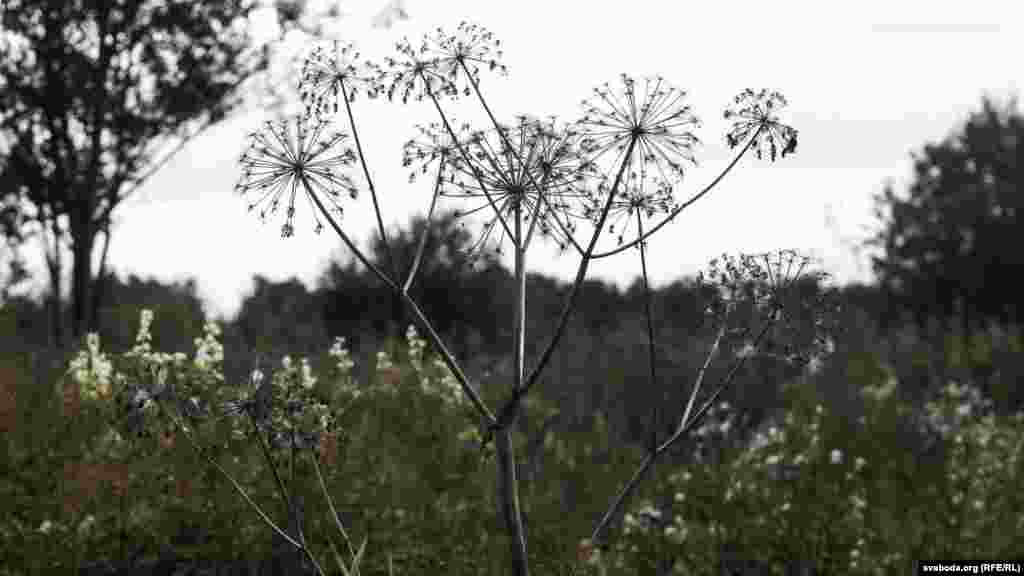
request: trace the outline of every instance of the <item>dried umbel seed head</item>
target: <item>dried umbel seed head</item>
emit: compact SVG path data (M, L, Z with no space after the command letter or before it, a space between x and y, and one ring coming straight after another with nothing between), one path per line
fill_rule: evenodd
M594 89L595 97L582 103L584 115L578 122L578 130L582 137L582 146L589 160L607 172L606 181L614 176L621 165L626 162L624 178L634 188L670 188L682 180L687 164L695 164L694 147L700 142L693 132L701 124L686 101L687 93L672 86L661 77L643 78L639 81L623 73L615 86L608 83ZM631 144L633 148L628 159L624 157Z
M322 44L316 47L305 60L302 71L300 85L300 96L308 111L318 116L339 112L339 102L355 100L358 94L364 93L371 97L376 95L375 78L379 73L373 65L362 60L359 53L352 44L335 41L329 44Z
M733 122L732 126L725 139L732 149L748 138L753 138L751 145L760 160L767 154L771 161L775 162L777 156L783 157L796 151L798 131L790 126L780 123L776 113L787 104L786 99L778 92L763 89L757 92L751 89L746 89L734 98L734 103L724 111L724 118Z
M432 123L426 126L415 126L420 135L408 141L403 146L402 166L411 168L409 182L414 182L418 174L426 174L436 162L437 166L437 179L443 185L446 179L451 179L454 165L461 161L460 146L465 150L468 145L470 136L470 128L468 124L463 124L453 127L454 139L449 131L442 125L438 123Z
M628 180L625 184L620 185L619 191L609 206L606 220L608 232L615 235L620 246L626 241L627 234L632 226L636 225L638 238L645 230L641 229L643 218L650 219L659 214L667 214L673 211L677 206L671 189L641 178ZM588 202L585 213L590 220L596 222L600 217L607 203L608 188L602 184ZM638 250L641 244L636 244Z
M355 200L358 191L353 181L341 171L355 161L355 154L346 145L347 135L342 132L331 130L329 121L302 115L278 122L267 122L264 128L250 135L250 145L241 158L243 174L235 189L240 196L253 197L247 208L251 211L262 204L259 214L262 221L279 209L283 196L288 199L282 237L291 237L294 233L295 200L299 193L308 199L316 225L314 230L319 233L324 226L317 216L318 210L314 197L325 205L325 210L341 215L340 199L344 193Z
M735 258L726 255L712 260L707 274L701 273L698 279L704 297L708 299L710 314L730 324L729 336L742 335L744 340L738 344L744 349L752 344L745 339L752 337L761 322L771 323L758 345L758 353L766 353L802 368L813 358L819 358L827 353L830 340L840 334L838 291L824 283L830 278L827 273L808 269L813 260L793 250L781 250L776 252L744 255ZM739 309L748 309L755 312L750 318L752 325L731 326L741 314L731 314Z
M470 162L459 160L453 163L454 177L441 195L473 203L467 210L459 210L458 215L481 213L487 215L479 240L470 249L471 255L488 251L491 234L499 227L499 237L494 244L494 251L500 255L505 238L513 236L516 208L520 210L522 219L521 242L526 246L532 225L542 236L554 240L560 249L568 248L575 219L582 218L585 204L589 196L583 186L589 165L581 155L576 134L568 127L557 124L554 119L543 120L521 115L514 124L501 126L500 130L478 131L466 143Z
M411 98L419 101L432 97L470 95L473 85L479 82L481 66L504 74L507 68L499 62L501 57L500 42L492 34L481 27L463 22L459 26L455 34L449 35L440 28L424 36L419 47L414 47L406 38L396 44L397 56L387 58L378 76L376 92L386 95L389 100L394 100L397 95L404 104Z

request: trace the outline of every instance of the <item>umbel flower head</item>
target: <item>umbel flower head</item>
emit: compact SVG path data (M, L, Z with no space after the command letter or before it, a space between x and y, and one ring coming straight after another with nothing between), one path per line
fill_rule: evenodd
M426 51L436 62L440 70L458 88L461 84L461 93L468 96L470 92L470 84L462 82L479 83L480 67L506 75L508 68L499 61L504 54L500 48L500 41L491 32L480 26L463 21L459 24L455 33L451 35L445 34L441 28L437 29L433 36L425 36Z
M542 121L521 115L513 126L500 126L505 138L495 130L476 132L469 140L469 164L461 157L453 159L453 167L457 174L449 190L442 191L442 195L468 200L476 204L470 210L456 212L461 217L481 211L489 215L479 241L472 247L471 252L484 251L495 228L501 227L495 251L500 254L505 237L513 229L516 206L520 208L524 224L522 231L524 239L533 216L537 214L537 226L542 236L554 239L563 251L569 244L563 225L571 233L574 227L571 218L583 218L583 205L589 195L582 186L590 165L580 155L575 132L557 125L554 120ZM486 195L494 201L493 208Z
M419 47L414 47L407 38L396 43L397 57L385 57L385 67L379 71L377 90L385 94L390 101L398 94L404 104L412 97L419 102L431 95L437 97L444 95L456 97L461 93L468 96L471 92L470 82L479 82L479 69L481 65L505 74L507 68L498 61L502 55L499 42L492 34L481 27L462 22L454 35L448 35L440 28L424 36Z
M633 224L639 224L637 219L651 219L658 213L666 214L672 212L677 205L671 189L638 179L622 185L612 202L607 215L608 231L612 234L617 234L617 243L623 245L627 233ZM585 212L588 219L595 222L599 219L606 202L608 190L606 184L602 183L598 188L597 193L592 196ZM638 236L643 232L638 228ZM637 244L638 250L641 244Z
M340 198L343 192L353 199L357 197L357 188L351 179L339 171L355 161L355 155L345 144L347 137L343 132L329 130L330 122L323 119L313 119L308 114L285 120L267 122L264 128L250 135L250 144L240 161L244 171L235 191L244 196L254 196L248 206L249 212L262 205L259 214L262 221L279 209L283 195L287 196L288 204L281 236L290 238L294 233L295 199L300 190L310 203L317 233L323 229L313 198L314 193L327 205L325 209L341 214Z
M828 341L840 333L838 292L833 288L825 285L830 275L819 270L806 270L813 260L793 250L780 250L775 252L745 255L735 258L724 255L711 261L708 274L699 273L698 281L701 286L710 289L711 312L716 316L725 315L732 310L749 307L762 317L777 316L760 347L763 351L803 367L814 358L824 356L830 346ZM781 355L772 352L777 346L783 350ZM732 333L742 333L742 329L738 328Z
M757 92L747 88L734 98L734 103L724 111L724 118L734 122L726 138L730 148L734 148L749 137L755 138L752 145L759 160L767 153L773 163L781 151L782 158L796 150L798 131L790 126L781 123L776 115L777 111L787 105L787 101L780 93L763 89Z
M432 123L427 126L416 126L419 136L406 142L403 147L402 167L412 167L409 178L409 183L414 182L418 174L426 174L432 165L437 161L439 173L438 178L443 180L447 173L451 178L451 163L461 156L457 145L467 146L470 139L470 128L468 124L463 124L453 129L458 140L452 139L451 135L444 127L437 123Z
M686 101L686 92L672 87L661 77L644 78L639 81L623 73L619 85L613 87L606 83L602 87L594 89L596 99L583 101L584 116L578 121L578 128L583 138L582 145L590 160L601 167L616 171L621 165L630 142L635 142L626 167L626 177L631 186L640 187L640 182L653 182L655 186L667 188L681 180L687 163L695 163L693 148L699 141L692 131L700 125Z
M335 41L329 46L321 44L317 46L305 60L301 74L300 89L301 98L307 109L319 116L332 111L337 113L339 105L339 95L350 101L354 100L361 91L371 97L375 96L375 82L376 72L371 64L362 62L353 44Z

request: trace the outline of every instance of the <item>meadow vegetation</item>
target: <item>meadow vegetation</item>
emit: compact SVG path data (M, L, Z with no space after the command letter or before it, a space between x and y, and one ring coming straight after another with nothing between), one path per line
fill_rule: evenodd
M1022 533L1021 458L1024 418L1001 401L1021 367L1022 338L1018 330L995 327L967 338L948 333L939 343L910 327L883 333L863 316L850 311L846 321L857 323L820 362L786 381L776 405L755 424L741 394L722 401L689 440L673 450L614 523L613 545L599 550L582 540L645 455L620 413L591 408L584 424L566 414L566 391L529 398L519 437L524 513L532 564L540 574L717 573L724 567L779 574L799 563L817 573L881 574L909 569L915 559L943 557L1008 557ZM2 369L4 434L2 535L8 555L7 573L42 573L84 562L122 561L140 546L150 555L169 545L182 559L252 560L254 550L290 553L226 482L174 434L134 437L130 424L112 419L114 390L77 388L76 369L92 370L113 384L130 366L125 354L109 354L95 341L64 364L72 369L35 372L28 354L5 356ZM274 372L315 381L346 408L338 433L317 451L325 479L353 542L367 541L362 574L413 573L491 574L501 572L507 552L495 512L494 478L459 390L424 342L410 330L407 341L386 341L363 382L351 377L355 362L340 343L318 357L279 363ZM217 459L275 519L281 517L281 502L255 443L225 441ZM304 509L303 522L317 555L330 551L331 521L309 465L298 458L288 473ZM217 328L211 328L193 353L163 356L191 370L222 369ZM481 383L481 394L490 401L499 391L487 384L503 381L500 364ZM925 390L904 384L922 369L936 377ZM595 370L585 376L629 389L623 379ZM752 373L736 389L770 385ZM228 429L206 429L210 442ZM984 383L971 377L988 365ZM608 342L604 354L624 344Z

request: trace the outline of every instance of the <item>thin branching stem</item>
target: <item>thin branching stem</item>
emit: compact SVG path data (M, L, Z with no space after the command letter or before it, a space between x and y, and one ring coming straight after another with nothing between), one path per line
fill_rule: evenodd
M340 88L353 137L361 167L365 176L375 211L379 234L385 248L385 252L392 275L396 281L400 278L398 267L395 261L390 244L387 238L378 201L374 183L369 171L364 155L356 124L352 113L350 100L345 85L345 81L342 77Z
M510 552L514 573L518 576L528 576L529 572L527 547L519 501L516 465L511 436L513 428L507 427L500 431L496 440L498 463L498 481L500 502L509 540ZM522 207L520 198L514 200L516 300L514 319L513 390L518 390L522 383L525 330L525 250L520 242L522 231Z
M349 537L339 516L334 503L327 489L326 484L319 466L315 452L311 450L311 459L322 491L328 504L332 518L339 532L344 539L349 550L350 555L355 558L356 554Z
M757 140L760 132L764 129L762 125L751 137L743 148L717 177L703 189L692 197L678 206L660 222L636 239L630 242L609 251L591 255L592 260L608 257L620 253L629 248L648 238L673 219L681 212L704 196L725 177Z
M266 524L287 542L297 548L305 550L307 555L317 567L319 575L324 576L318 565L303 545L293 539L279 527L273 521L259 505L255 503L233 477L216 461L209 457L188 432L183 423L167 410L166 414L184 434L197 454L203 458L226 478L249 505L256 511ZM157 405L161 411L166 412L158 401Z
M294 546L304 552L310 560L317 568L319 575L324 573L308 549L297 513L288 489L285 487L275 464L268 444L261 433L251 412L246 411L255 435L259 441L265 459L269 465L276 483L278 491L285 503L289 517L296 524L296 531L299 538L298 545L293 539L289 539ZM294 486L294 467L292 473L292 483ZM294 458L294 450L292 450L292 458Z
M646 242L639 243L643 286L648 344L649 378L649 388L653 390L657 384L656 369L656 355L651 299L645 254ZM653 451L657 445L659 418L660 412L657 400L653 409L654 417L651 422L650 441L649 449ZM636 216L639 236L643 234L643 228L641 214L641 210L637 207Z
M479 89L478 83L468 69L464 61L459 61L471 84L478 99L505 145L524 168L524 163L517 150L510 143L503 127L497 120ZM563 233L577 250L581 256L586 253L576 241L573 235L561 221L556 211L548 206L550 212ZM542 189L536 182L532 172L524 170L531 183L537 191L539 199L538 205L543 204L547 205L547 200L542 193Z
M544 208L542 202L537 202L529 224L525 239L522 244L524 252L529 246L543 210ZM542 180L542 184L547 185L547 175ZM538 189L538 198L543 197L543 195ZM550 211L549 213L554 213L554 211Z
M608 214L612 206L614 198L637 141L637 137L632 137L626 151L610 192L596 226L589 245L579 265L573 287L568 296L559 317L555 333L548 344L544 349L540 359L527 378L524 385L515 391L510 399L505 403L500 412L503 423L518 410L520 399L530 390L549 361L567 325L586 274L591 254L595 247Z
M301 178L302 183L305 188L307 193L321 212L327 219L336 232L345 244L358 260L372 272L390 289L395 291L400 289L391 278L368 259L342 230L337 224L334 219L325 208L309 182L307 178Z
M393 291L400 295L405 304L410 308L429 341L435 346L442 359L458 382L463 391L483 418L491 425L497 423L496 419L477 392L470 385L468 379L429 321L424 315L416 303L407 292L397 285L364 256L349 238L341 229L331 215L325 208L319 198L309 188L309 183L303 179L304 184L307 188L313 201L335 231L360 262L373 272Z
M431 229L432 219L440 191L444 168L445 159L443 156L439 165L432 198L428 211L423 231L421 232L416 253L405 282L402 288L402 292L408 292L417 273L425 248L428 235Z
M684 435L692 430L703 418L719 396L732 381L747 359L743 356L739 358L727 374L722 383L689 421L684 418L680 420L680 426L672 436L652 452L647 453L637 470L616 497L611 506L606 512L591 534L591 541L597 543L603 532L628 498L636 489L640 481L654 462L656 458L666 451ZM694 386L694 390L687 408L688 413L707 369L718 350L724 331L724 322L722 327L707 357ZM766 323L753 342L755 347L770 327L772 323Z
M489 204L495 211L497 218L508 236L513 236L512 232L487 188L479 171L467 152L463 144L456 135L442 109L436 96L423 75L423 72L419 72L426 86L429 95L440 117L445 128L463 159L471 170L481 189L487 199ZM486 154L486 150L480 147L484 154Z

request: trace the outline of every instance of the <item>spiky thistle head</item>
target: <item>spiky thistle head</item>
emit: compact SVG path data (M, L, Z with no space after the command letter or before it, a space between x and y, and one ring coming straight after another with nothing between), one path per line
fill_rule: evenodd
M673 87L661 77L644 78L639 81L623 73L619 83L613 86L608 83L594 90L595 98L583 101L584 116L576 123L583 138L581 143L590 160L613 176L625 161L626 181L642 181L651 182L658 187L672 187L681 180L688 164L695 164L694 147L700 142L693 132L700 124L690 106L685 103L687 92ZM624 156L632 142L633 149L628 159Z
M268 121L263 128L250 135L250 143L240 160L243 170L242 176L236 186L236 192L242 196L254 196L247 209L251 211L262 205L259 215L263 221L280 208L282 197L287 197L288 203L281 236L290 238L294 233L295 200L300 191L307 199L312 209L317 234L322 230L323 224L317 216L317 207L314 197L327 205L325 210L342 215L340 200L343 193L355 199L357 195L357 189L353 181L341 171L355 161L355 154L346 146L347 134L331 129L327 119L314 119L307 115L300 116L280 121Z
M362 60L353 44L334 41L329 44L321 44L315 47L304 62L299 86L301 99L308 111L320 115L339 111L339 97L349 101L354 100L361 92L371 97L375 96L375 80L377 73L375 66Z
M732 127L725 137L730 148L734 148L749 138L755 138L751 144L759 160L767 154L774 163L777 156L783 157L796 151L798 131L780 121L776 112L787 105L787 101L779 92L763 89L758 92L748 88L735 97L733 102L724 112L724 119L732 121Z

